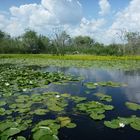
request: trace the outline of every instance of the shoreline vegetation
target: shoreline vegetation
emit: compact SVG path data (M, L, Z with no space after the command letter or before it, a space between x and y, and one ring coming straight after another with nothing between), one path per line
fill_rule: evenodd
M104 44L101 42L99 42L89 36L82 36L84 35L72 37L65 31L58 31L60 32L54 31L52 32L52 36L50 37L40 34L35 31L28 29L23 33L23 34L17 37L10 36L10 35L0 30L0 54L49 54L62 56L67 55L71 55L75 54L80 55L84 54L88 55L107 56L117 56L136 55L140 55L140 33L138 32L124 32L121 36L121 41L117 43L117 42L112 43L108 44ZM89 60L93 60L94 59L90 57L86 58ZM82 59L81 57L80 60Z
M47 67L51 66L56 67L65 67L88 68L99 68L106 69L123 70L127 71L132 70L139 70L140 68L140 56L103 56L85 55L68 55L60 56L62 55L56 56L58 55L44 54L0 54L0 65L7 64L11 65L28 66Z
M9 58L13 58L28 59L52 59L56 60L54 59L63 60L81 60L94 61L98 60L99 61L107 61L122 60L140 60L140 56L103 56L87 55L65 55L63 56L59 55L43 54L0 54L0 59Z

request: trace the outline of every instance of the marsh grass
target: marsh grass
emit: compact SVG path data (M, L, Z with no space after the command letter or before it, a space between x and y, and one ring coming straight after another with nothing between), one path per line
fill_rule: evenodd
M67 67L88 68L92 67L93 68L99 68L116 69L131 70L135 70L140 69L140 56L123 56L119 57L115 56L102 56L84 55L69 55L61 56L42 54L3 54L1 55L0 56L0 64L11 64L27 66L35 66L46 67L50 66L61 67Z
M0 54L0 59L3 58L15 58L26 59L30 59L34 58L37 59L35 58L42 59L40 58L47 59L53 59L68 60L91 60L89 61L94 60L106 61L121 60L140 60L140 56L104 56L88 55L63 55L65 56L58 55L42 54Z

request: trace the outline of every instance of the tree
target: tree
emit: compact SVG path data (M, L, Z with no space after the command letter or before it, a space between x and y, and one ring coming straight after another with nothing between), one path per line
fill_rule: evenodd
M82 46L86 47L90 47L94 42L94 40L88 36L78 36L74 38L74 42L77 47L81 47L79 46L83 47Z
M0 40L5 38L5 33L0 30Z
M42 51L43 53L47 50L45 49L50 49L48 48L49 46L50 41L48 37L41 35L39 35L37 44L38 46L38 50L41 54Z
M28 53L38 53L39 52L38 43L38 36L36 32L31 30L27 30L23 35L22 37L24 45L27 50Z
M59 32L61 31L57 32L55 31L53 40L52 41L53 46L56 48L56 53L57 55L61 54L59 55L64 55L65 54L65 50L64 52L66 46L67 46L68 43L70 39L70 37L66 32L66 31Z
M138 32L127 32L125 36L126 36L127 41L127 45L129 50L131 54L137 54L139 52L140 48L140 33Z

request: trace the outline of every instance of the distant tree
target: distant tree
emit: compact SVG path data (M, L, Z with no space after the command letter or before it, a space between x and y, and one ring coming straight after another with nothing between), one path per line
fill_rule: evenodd
M79 46L83 47L81 46L90 47L94 42L94 40L88 36L78 36L74 38L74 42L77 47L81 47Z
M37 45L38 45L38 50L40 53L45 53L46 51L49 51L49 48L48 48L49 46L50 41L48 37L42 35L39 35L39 37L38 37L38 42L37 42ZM48 50L47 50L48 49Z
M0 39L1 39L5 38L5 33L0 30Z
M131 54L135 54L140 53L140 32L127 32L125 36L127 40L127 44L129 51Z
M65 51L65 48L69 42L70 38L70 36L65 32L67 31L60 31L56 32L55 30L54 35L52 42L53 45L56 49L56 53L57 55L61 54L59 55L64 55L65 53L64 49Z
M22 39L24 45L27 50L28 53L38 53L39 52L38 41L38 36L36 32L31 30L28 30L23 34Z

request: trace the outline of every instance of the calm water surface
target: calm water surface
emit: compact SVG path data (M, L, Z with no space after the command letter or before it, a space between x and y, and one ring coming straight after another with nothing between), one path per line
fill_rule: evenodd
M69 93L73 95L83 96L87 97L88 100L97 100L93 93L102 92L112 96L113 101L108 104L114 105L115 109L106 113L106 117L105 120L110 120L115 118L119 116L124 117L128 117L131 115L136 115L140 117L140 111L132 111L127 109L124 104L127 101L135 102L136 103L140 103L140 70L134 71L112 70L99 69L87 68L64 68L52 67L48 67L46 68L41 68L40 70L45 72L48 71L60 71L66 73L64 74L69 74L69 73L76 76L82 76L83 78L84 79L79 82L70 83L64 86L65 85L57 85L51 84L48 89L38 89L38 92L47 91L57 91L61 93ZM71 114L70 110L70 106L68 114L77 125L77 127L73 129L69 129L63 128L59 131L59 135L60 140L116 140L120 139L125 140L140 140L140 131L133 130L132 128L128 127L123 128L123 129L114 130L107 128L103 125L103 121L95 121L93 120L89 117L85 115L81 115ZM129 85L126 87L119 87L115 88L107 87L102 87L95 89L90 90L85 87L84 84L86 82L100 82L103 81L109 81L126 83ZM90 92L88 93L90 94L86 94L86 91Z

